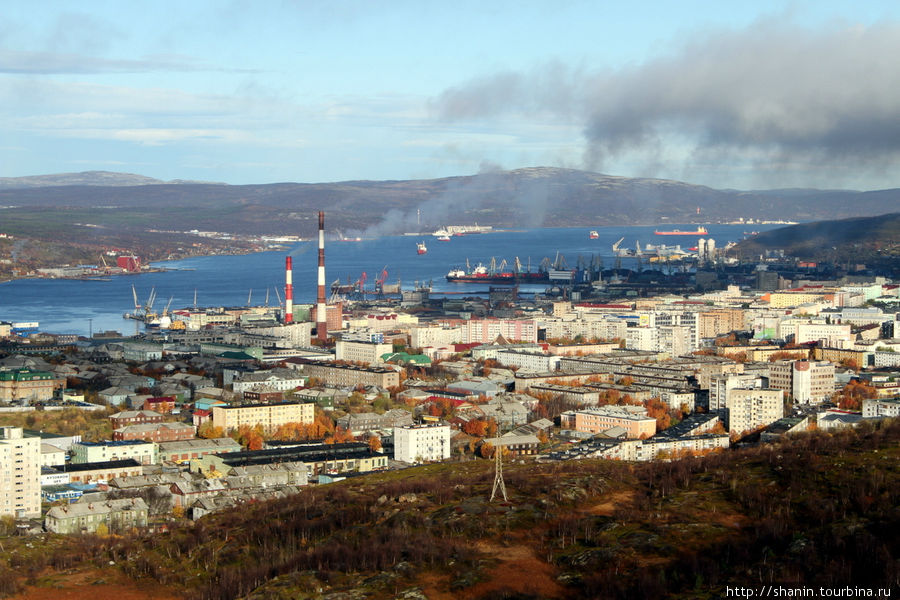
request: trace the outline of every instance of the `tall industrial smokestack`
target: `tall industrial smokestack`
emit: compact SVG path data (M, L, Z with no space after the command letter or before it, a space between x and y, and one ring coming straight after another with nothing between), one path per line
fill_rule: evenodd
M293 296L292 273L292 256L286 256L285 289L285 306L284 323L288 324L293 322Z
M324 229L324 212L320 211L318 214L319 225L318 236L318 275L317 282L318 286L317 299L317 336L320 341L326 342L328 337L327 324L327 313L325 289Z

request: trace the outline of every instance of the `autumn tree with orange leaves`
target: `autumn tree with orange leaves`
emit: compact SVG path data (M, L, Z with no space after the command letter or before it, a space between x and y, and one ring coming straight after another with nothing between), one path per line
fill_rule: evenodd
M846 410L859 411L862 407L862 400L876 398L878 394L876 388L864 382L857 379L852 379L843 387L837 398L839 408Z

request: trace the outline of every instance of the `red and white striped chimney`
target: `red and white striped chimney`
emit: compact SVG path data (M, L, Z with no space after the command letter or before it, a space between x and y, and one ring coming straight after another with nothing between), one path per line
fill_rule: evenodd
M325 288L324 229L324 212L320 211L318 214L319 223L318 238L318 273L317 282L318 286L317 297L317 336L320 341L326 342L328 337L327 324L327 312Z
M284 323L288 324L293 322L293 296L292 273L292 256L286 256L285 289L285 306Z

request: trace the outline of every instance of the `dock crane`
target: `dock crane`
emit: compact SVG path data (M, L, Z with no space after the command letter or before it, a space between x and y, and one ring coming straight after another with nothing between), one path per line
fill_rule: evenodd
M142 312L142 308L143 308L138 299L137 293L134 284L132 284L132 288L133 298L135 310L135 316Z
M388 275L387 267L385 266L375 282L375 291L377 295L382 296L383 294L383 287Z

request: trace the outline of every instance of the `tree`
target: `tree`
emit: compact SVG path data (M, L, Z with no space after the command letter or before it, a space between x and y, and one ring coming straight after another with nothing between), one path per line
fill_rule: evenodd
M352 442L354 439L352 434L350 431L338 426L330 437L326 438L325 443L330 444L343 443Z
M492 458L494 454L494 450L495 450L493 445L489 443L483 443L480 449L480 453L482 457L487 459Z
M377 436L373 435L368 438L368 443L370 451L375 452L379 452L382 448L382 444L380 438Z
M473 419L463 424L463 431L467 434L476 437L485 437L487 430L487 422L480 419Z
M197 431L197 435L202 438L208 439L212 439L226 437L223 428L213 426L213 421L209 420L201 424Z

